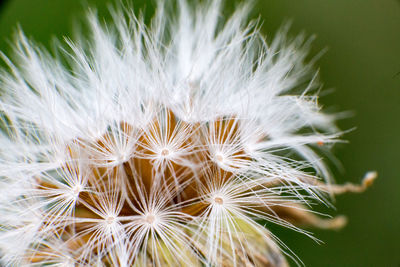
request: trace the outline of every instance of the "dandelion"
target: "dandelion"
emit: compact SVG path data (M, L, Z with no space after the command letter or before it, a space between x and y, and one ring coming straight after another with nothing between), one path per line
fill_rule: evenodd
M39 48L20 33L16 41L14 61L2 56L9 68L0 73L0 86L3 90L0 99L1 134L0 140L0 259L4 266L287 266L285 254L302 263L280 239L268 230L268 223L274 223L314 237L299 226L340 228L345 222L343 217L324 219L310 209L312 204L320 203L329 204L330 197L338 193L363 191L376 178L374 173L369 174L362 185L335 185L320 153L328 151L342 133L335 127L335 116L321 112L316 93L320 86L311 64L304 63L310 41L302 35L293 39L286 37L287 27L269 44L260 33L257 22L245 23L250 5L244 4L223 24L220 17L221 1L208 1L192 6L183 0L177 2L178 17L169 17L168 6L159 1L158 10L148 27L143 18L124 8L111 9L113 25L101 25L93 11L88 16L90 33L74 41L69 40L53 55Z

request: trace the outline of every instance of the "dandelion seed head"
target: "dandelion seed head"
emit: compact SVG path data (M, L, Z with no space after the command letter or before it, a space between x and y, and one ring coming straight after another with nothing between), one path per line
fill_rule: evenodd
M222 1L206 1L194 4L181 0L177 2L176 16L170 15L167 1L157 1L158 10L149 25L127 8L121 6L110 10L112 22L104 26L92 11L88 13L89 34L58 48L62 60L39 48L20 32L15 45L16 57L12 60L4 58L9 70L0 73L0 85L4 92L0 97L0 162L0 264L7 266L57 265L66 266L288 266L283 254L289 254L300 263L294 254L262 224L266 222L277 224L313 237L298 226L304 223L325 228L334 228L343 225L343 220L323 220L308 210L313 203L329 203L329 193L362 192L377 176L370 174L361 186L349 185L338 187L332 184L330 171L318 151L327 151L339 138L334 116L323 113L317 101L316 90L320 86L312 65L305 63L310 41L302 35L295 38L287 37L287 27L283 28L269 44L260 33L256 22L245 25L250 5L244 4L225 21L220 16Z

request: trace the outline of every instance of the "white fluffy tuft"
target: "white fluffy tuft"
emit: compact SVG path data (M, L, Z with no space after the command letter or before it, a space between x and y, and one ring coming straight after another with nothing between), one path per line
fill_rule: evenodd
M161 0L150 27L145 25L142 18L120 8L111 11L114 25L102 25L93 13L89 13L90 34L75 42L67 41L68 48L60 48L64 63L38 47L21 34L17 37L14 61L4 58L9 68L0 74L0 117L3 121L0 142L0 257L5 266L43 265L68 266L225 266L256 266L268 263L274 266L287 266L279 247L286 247L260 223L271 222L308 234L276 213L278 208L306 206L316 201L324 201L327 187L318 187L331 180L329 171L318 152L336 142L339 135L334 125L334 117L322 113L315 90L320 86L311 65L305 63L310 40L301 35L293 39L286 37L287 26L269 44L259 32L256 23L245 24L249 6L244 4L222 25L220 17L221 1L206 1L193 7L185 0L179 0L177 9L178 16L170 18Z

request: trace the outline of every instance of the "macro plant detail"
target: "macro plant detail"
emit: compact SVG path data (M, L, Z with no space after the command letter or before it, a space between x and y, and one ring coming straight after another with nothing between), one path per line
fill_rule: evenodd
M122 7L110 10L114 24L102 25L92 11L88 17L90 33L59 47L54 55L36 46L20 33L16 41L15 61L3 56L9 70L0 73L2 131L0 137L0 263L7 266L288 266L285 254L302 263L264 224L274 223L314 237L299 227L340 228L345 222L344 217L325 219L311 211L311 205L318 203L330 205L329 200L335 194L363 191L375 178L375 173L369 173L360 185L333 185L329 169L321 158L338 139L341 134L335 126L335 116L323 113L318 103L317 91L320 87L311 63L305 63L310 40L301 35L293 39L286 37L287 26L269 44L259 32L257 22L244 23L251 6L244 4L224 23L220 19L222 1L208 1L192 6L182 0L177 3L178 16L168 17L171 8L159 1L158 9L148 27L143 18Z

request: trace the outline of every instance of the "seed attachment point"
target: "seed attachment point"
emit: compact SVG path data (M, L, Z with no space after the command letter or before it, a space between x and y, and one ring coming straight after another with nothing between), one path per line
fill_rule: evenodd
M161 155L165 157L166 155L167 157L170 153L170 151L166 148L164 148L163 150L162 148Z
M224 203L223 199L220 197L215 197L214 200L215 203L221 205Z

